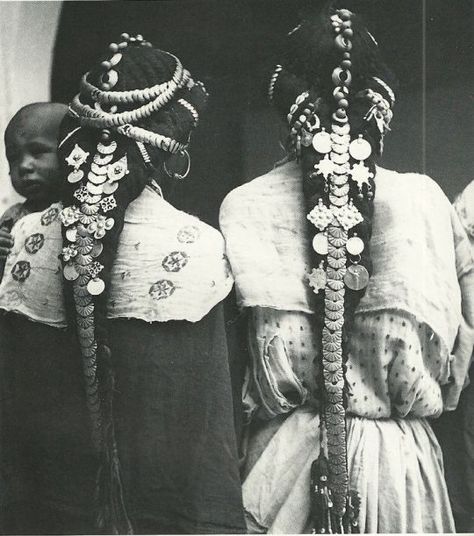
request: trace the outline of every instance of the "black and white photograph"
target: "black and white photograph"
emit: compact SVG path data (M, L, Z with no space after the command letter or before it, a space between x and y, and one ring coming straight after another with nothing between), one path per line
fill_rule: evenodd
M474 0L112 0L0 1L0 310L0 535L234 534L474 534L474 212Z

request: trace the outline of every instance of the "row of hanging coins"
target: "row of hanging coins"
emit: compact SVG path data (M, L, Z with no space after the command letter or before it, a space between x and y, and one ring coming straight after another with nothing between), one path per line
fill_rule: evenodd
M63 273L66 280L71 281L76 312L77 331L83 362L88 407L93 421L92 431L94 442L99 446L101 439L101 418L97 371L97 341L95 335L95 314L94 297L100 295L105 289L105 282L99 276L104 267L98 260L103 250L102 241L105 235L114 226L114 220L106 214L117 206L113 193L118 187L118 181L128 173L127 161L125 156L113 162L115 151L117 147L116 141L111 141L109 132L103 132L103 141L98 144L87 174L81 169L88 160L89 154L76 144L66 161L74 168L68 176L68 182L78 185L73 195L77 199L79 206L73 205L65 208L61 213L61 220L65 228L66 244L62 252L64 263Z
M332 77L335 88L333 93L336 103L336 110L333 114L330 134L323 129L313 137L313 148L325 157L315 165L315 171L325 177L329 203L324 204L322 199L307 217L320 231L313 239L313 247L318 254L326 257L326 269L323 262L309 275L309 282L316 293L324 289L324 326L322 330L322 367L325 393L323 411L323 419L326 430L327 443L322 447L327 449L328 483L332 500L329 517L334 521L331 531L344 532L348 491L348 480L345 411L343 400L344 384L342 343L343 339L345 287L347 256L348 231L358 220L354 207L349 197L349 180L350 166L349 162L350 128L347 115L349 87L351 82L350 61L350 51L352 46L351 13L346 10L339 10L330 18L336 35L335 46L342 54L341 64L334 69Z
M99 261L103 248L102 240L115 224L114 219L107 214L118 206L113 193L118 189L118 181L128 173L126 156L114 162L117 142L111 138L111 131L103 130L100 135L101 139L90 163L90 154L76 144L65 161L73 168L67 178L69 183L78 185L73 195L78 203L65 208L61 214L61 220L66 229L65 233L66 243L62 253L64 264L63 272L65 279L71 282L76 312L76 326L82 357L87 403L92 423L92 439L97 448L102 448L102 418L97 371L97 358L98 346L95 330L95 308L94 297L104 293L105 283L100 275L104 267ZM122 57L112 44L109 51L112 55L111 61L104 62L100 67L107 73L120 62ZM112 80L102 75L100 82L102 89L110 89L117 83L117 79ZM110 106L109 111L113 113L118 110L116 106ZM86 166L89 159L90 166Z

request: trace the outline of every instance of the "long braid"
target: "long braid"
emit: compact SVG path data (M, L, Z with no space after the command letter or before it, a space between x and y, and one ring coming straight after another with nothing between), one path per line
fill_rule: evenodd
M350 490L347 463L345 418L349 388L345 379L348 344L356 308L365 291L372 269L369 240L371 236L375 194L376 156L381 153L383 136L388 129L394 97L386 80L392 81L390 74L380 58L377 47L358 17L345 9L336 10L330 2L318 15L310 17L289 34L287 52L272 76L269 91L270 98L289 123L289 154L300 161L303 177L303 188L310 232L313 237L312 250L313 270L308 275L308 283L315 292L315 328L317 333L322 375L317 381L321 406L321 452L311 469L311 497L313 532L350 532L357 529L358 501L356 490Z
M132 533L133 529L127 513L120 475L120 467L114 427L113 408L115 378L107 318L107 302L110 277L128 205L139 196L152 179L158 182L162 192L168 193L174 179L166 175L162 166L172 152L183 152L207 99L207 94L202 84L194 82L175 56L154 48L142 39L123 36L124 40L120 45L110 44L108 55L84 77L81 92L70 106L71 114L62 124L63 140L58 148L67 181L64 187L62 219L63 227L63 251L66 303L70 321L76 328L83 361L86 397L92 424L92 440L101 458L97 484L97 529L106 533ZM152 100L162 103L145 116L142 112ZM128 118L126 126L118 120L125 112ZM142 143L143 132L149 144ZM133 100L127 99L129 92L133 92ZM141 138L134 139L136 131Z

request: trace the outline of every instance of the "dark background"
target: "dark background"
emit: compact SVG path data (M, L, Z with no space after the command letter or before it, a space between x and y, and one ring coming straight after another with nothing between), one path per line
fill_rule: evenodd
M215 225L220 203L227 192L239 184L267 171L284 155L279 142L285 138L285 129L266 102L269 74L275 64L282 37L298 23L298 7L309 2L300 0L175 0L171 1L64 2L62 11L55 54L52 81L52 99L68 103L78 89L79 79L111 41L117 41L121 32L139 33L159 47L176 53L197 79L203 80L211 94L208 109L193 137L191 174L181 189L180 207ZM473 0L348 0L346 6L364 16L388 63L399 78L400 85L391 134L386 140L382 165L400 171L426 172L437 181L451 200L474 178L473 63ZM452 502L457 514L458 529L469 530L472 505L466 485L461 420L462 412L445 416L438 423L437 432L443 447ZM234 377L238 377L244 345L242 336L235 333L229 343L231 355L241 356L231 363ZM237 381L234 395L239 399Z
M183 207L215 224L220 201L230 189L270 169L275 161L284 155L278 140L284 140L284 127L266 102L266 87L282 37L298 23L298 8L309 1L294 0L168 0L156 1L65 2L62 9L52 76L52 99L67 103L77 91L80 77L111 41L117 41L121 32L141 33L156 45L178 55L196 78L203 80L211 94L208 110L193 138L191 175L183 188ZM398 76L400 85L391 134L386 140L386 148L381 164L402 171L426 172L436 180L451 199L474 177L473 123L473 0L379 0L347 1L347 6L364 16L388 63Z

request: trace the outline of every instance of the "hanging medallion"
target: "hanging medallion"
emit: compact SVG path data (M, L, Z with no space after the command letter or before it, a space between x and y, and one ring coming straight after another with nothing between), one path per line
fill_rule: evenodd
M344 277L344 282L348 288L355 291L359 291L363 289L368 285L369 279L369 274L367 270L364 266L358 264L354 264L349 266Z
M84 172L82 170L76 169L68 174L67 178L68 182L73 184L78 182L81 181L84 176Z
M313 239L312 244L314 251L320 255L327 255L328 251L328 241L327 237L325 233L317 233Z
M328 154L331 150L331 139L330 134L323 129L319 132L314 135L312 139L312 143L313 147L318 153L323 154Z
M360 255L364 249L364 244L363 240L356 235L352 236L354 237L349 238L346 244L346 248L349 254L352 255Z
M372 149L370 143L366 140L360 137L351 142L349 145L349 152L352 157L356 160L362 161L367 159L372 153Z

